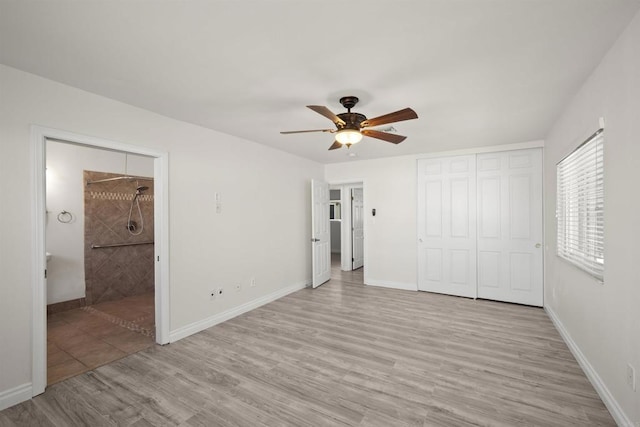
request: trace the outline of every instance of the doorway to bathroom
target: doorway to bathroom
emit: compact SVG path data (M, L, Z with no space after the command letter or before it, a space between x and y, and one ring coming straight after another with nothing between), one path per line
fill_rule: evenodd
M34 151L35 200L36 212L43 212L34 221L34 277L33 396L42 393L47 385L95 368L158 343L168 343L168 257L167 154L140 147L33 126L32 131L32 144Z
M47 293L47 386L154 345L155 335L154 290L154 166L152 157L78 145L56 140L46 139L46 209Z

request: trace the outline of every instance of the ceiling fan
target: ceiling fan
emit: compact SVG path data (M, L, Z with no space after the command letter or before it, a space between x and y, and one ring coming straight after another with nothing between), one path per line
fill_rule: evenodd
M351 109L358 103L359 99L353 95L340 98L339 102L347 109L346 113L335 114L326 107L314 105L308 105L307 107L316 112L330 119L335 125L337 129L324 129L292 131L284 131L279 133L286 134L317 132L324 132L335 133L335 140L328 150L338 149L344 145L348 147L361 141L363 135L397 144L405 140L405 136L389 133L373 129L368 129L371 127L418 118L417 113L409 107L401 110L380 116L368 120L365 115L359 113L351 112Z

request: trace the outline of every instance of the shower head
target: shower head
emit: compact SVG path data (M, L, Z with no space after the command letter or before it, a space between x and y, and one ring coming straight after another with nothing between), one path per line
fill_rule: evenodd
M147 186L138 186L136 189L136 193L139 194L140 194L144 191L148 190L150 188Z

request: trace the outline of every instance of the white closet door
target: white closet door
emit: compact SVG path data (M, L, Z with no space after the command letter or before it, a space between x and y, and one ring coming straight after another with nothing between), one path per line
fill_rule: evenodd
M478 238L477 242L478 256L478 297L483 298L539 306L543 304L542 193L542 157L541 148L515 151L481 154L477 156L477 224Z
M418 161L418 284L419 290L476 298L476 184L475 155L432 159L423 159Z

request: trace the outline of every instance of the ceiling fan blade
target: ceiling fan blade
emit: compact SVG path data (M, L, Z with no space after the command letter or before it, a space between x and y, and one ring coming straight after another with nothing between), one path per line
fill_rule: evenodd
M402 121L414 119L418 118L417 113L410 108L405 108L405 109L370 119L366 120L361 123L361 127L370 127L375 126Z
M327 108L328 107L313 105L308 105L307 107L320 114L328 118L337 125L343 126L347 123L339 117Z
M328 150L332 150L337 149L342 147L342 144L340 142L336 141L334 141L334 143L330 146Z
M320 132L334 132L337 130L333 129L320 129L316 130L308 130L288 131L282 131L279 133L284 134L290 134L301 133Z
M370 129L363 129L361 132L363 135L379 139L396 144L400 143L406 139L406 136L388 133Z

